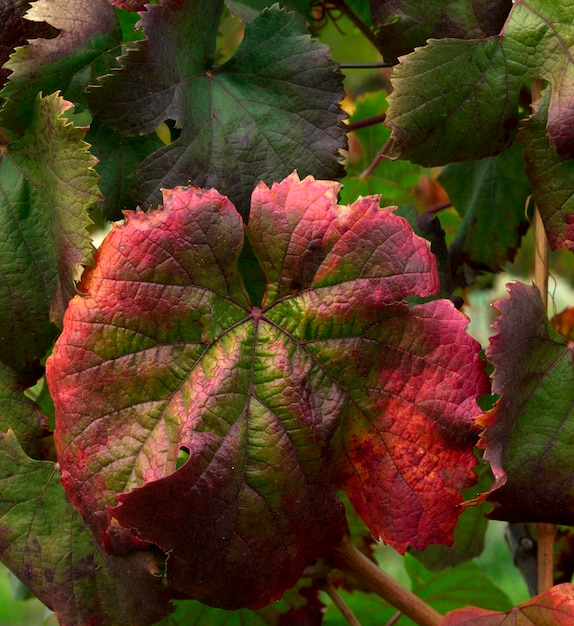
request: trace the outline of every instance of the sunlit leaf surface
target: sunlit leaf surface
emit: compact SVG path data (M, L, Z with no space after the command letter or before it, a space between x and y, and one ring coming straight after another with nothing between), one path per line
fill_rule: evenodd
M75 280L80 278L82 266L91 259L92 248L87 228L90 223L86 210L99 198L96 173L92 169L95 162L83 140L84 132L67 123L61 116L71 106L56 95L37 98L29 121L29 131L22 139L2 145L0 138L0 245L2 252L0 267L2 278L0 285L0 326L5 334L0 345L0 360L17 370L42 358L51 346L58 330L50 321L60 324L67 302L75 293Z

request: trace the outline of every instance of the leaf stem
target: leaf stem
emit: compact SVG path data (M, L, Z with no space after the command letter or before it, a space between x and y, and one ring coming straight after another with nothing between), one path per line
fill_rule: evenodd
M381 61L379 62L368 62L360 63L362 62L352 63L339 63L340 68L345 69L369 69L384 68L393 67L393 64Z
M347 535L331 555L331 563L336 567L351 574L369 589L383 598L420 626L438 626L442 619L440 614L423 600L404 587L379 568L374 562L356 548Z
M554 586L554 544L557 528L555 524L537 523L538 560L538 594L543 593ZM544 226L538 207L535 205L533 224L535 243L534 276L534 282L540 291L545 311L548 307L549 248ZM543 83L539 80L532 80L532 104L539 99L543 88Z
M361 626L361 624L336 589L329 577L326 577L322 582L322 588L328 595L350 626Z
M381 114L353 122L348 124L348 130L352 131L356 130L383 122L386 118L386 112Z
M538 552L538 595L551 589L554 585L554 544L557 528L556 524L538 523L537 526Z
M337 9L347 17L358 29L374 47L378 50L377 42L372 31L361 19L347 4L344 0L333 0L332 3L335 9Z
M392 144L392 140L393 139L389 138L366 169L361 173L360 177L365 178L369 177L374 171L378 165L384 158L389 158L391 161L396 159L388 156L387 153L390 148Z
M534 282L540 291L545 309L547 309L548 303L548 288L549 266L549 254L547 238L542 220L538 207L535 205L534 212L533 223L532 223L535 242L534 277Z

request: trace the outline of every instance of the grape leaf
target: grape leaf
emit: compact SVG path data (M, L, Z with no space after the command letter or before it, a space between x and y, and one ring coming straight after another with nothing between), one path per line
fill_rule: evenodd
M152 624L172 610L161 588L161 577L152 575L156 566L146 553L137 553L122 558L106 555L100 549L78 513L66 499L53 462L33 460L24 453L13 433L0 433L0 452L2 459L0 470L0 550L2 560L24 584L55 612L61 625L94 624L105 626L122 623Z
M428 571L408 554L403 561L411 583L412 591L438 612L443 613L471 604L493 610L507 610L511 605L510 600L481 570L476 563L470 562L435 573ZM350 593L345 590L340 590L340 594L361 624L403 624L407 626L416 626L414 622L405 616L400 614L382 598L374 594L357 591ZM326 613L325 624L341 626L349 624L339 612L334 612L331 606Z
M574 586L566 583L554 587L548 591L524 602L506 613L502 613L474 607L468 607L449 612L441 622L441 626L502 626L508 624L515 626L527 626L549 624L556 626L569 626L574 618Z
M438 573L429 571L419 562L411 557L407 557L404 562L406 570L412 582L412 592L427 602L442 614L459 607L471 604L477 606L495 610L507 610L511 608L512 604L509 598L493 581L489 579L475 562L468 562L455 567L447 568Z
M546 522L572 525L574 521L574 476L571 463L570 444L573 434L574 397L571 390L574 382L573 346L555 332L547 318L538 287L513 282L507 287L511 298L494 303L501 314L495 324L497 332L486 351L487 356L494 366L493 391L501 395L495 406L479 420L486 429L481 438L481 446L486 450L484 458L490 462L495 478L487 499L496 504L489 517L515 522Z
M32 380L27 380L23 377L18 375L10 368L0 362L0 399L2 411L0 415L0 431L6 431L10 428L16 435L22 447L27 454L35 458L41 458L41 441L48 433L46 420L32 401L24 395L24 391L35 381L38 376L32 377Z
M417 47L425 45L428 39L454 38L465 39L478 38L496 35L502 27L512 5L511 0L466 0L455 2L441 0L428 3L412 0L370 0L373 20L375 24L377 45L387 62L396 63L399 56L412 52Z
M488 522L485 515L491 508L490 504L483 502L478 506L465 508L459 518L454 534L454 540L452 546L436 545L430 545L423 551L409 550L410 554L423 563L428 570L435 571L440 571L446 568L464 563L480 555L484 548L485 536ZM478 490L489 488L492 476L486 463L480 465ZM474 487L463 493L463 497L473 498L476 494L478 487Z
M546 131L550 90L546 89L535 107L535 112L524 124L516 138L524 145L527 174L541 215L550 245L554 249L563 246L574 249L574 196L572 192L574 185L574 161L570 159L562 159L552 147Z
M497 154L510 145L518 125L518 103L520 90L528 79L538 78L548 82L551 92L547 130L552 144L560 156L569 156L573 151L572 129L574 118L572 91L574 65L568 51L574 43L574 29L571 18L574 2L548 3L543 0L515 3L499 35L483 39L465 40L453 39L431 40L428 45L403 58L394 75L394 90L389 99L387 123L393 130L393 137L402 157L423 165L431 166L466 160L474 160Z
M225 0L225 4L230 10L232 14L238 16L245 25L258 16L262 10L271 6L276 3L272 0ZM299 10L302 15L299 16L302 26L306 25L302 17L306 17L309 8L307 0L303 0L288 2L283 0L278 4L290 11L295 11ZM298 9L297 5L301 7Z
M183 624L192 624L198 626L321 626L325 607L319 598L319 588L315 581L310 584L308 580L302 579L296 587L285 592L281 599L255 611L245 608L231 611L210 607L196 601L188 600L175 602L176 611L161 621L159 626L179 626Z
M526 201L531 192L524 170L524 161L520 145L514 143L510 149L495 157L488 157L479 161L448 164L439 175L439 182L443 185L456 208L464 218L449 251L454 272L459 274L459 284L463 284L466 264L475 270L498 272L507 262L512 260L529 225L525 213Z
M65 316L64 329L47 364L47 376L56 407L56 444L66 492L108 550L118 554L153 542L168 554L165 577L169 588L211 605L226 608L261 607L294 584L310 562L329 555L341 540L345 525L344 509L336 491L342 488L374 534L403 551L409 546L451 541L461 499L459 490L473 483L476 398L486 392L487 382L478 354L478 344L464 332L468 320L446 300L409 307L407 296L431 297L438 289L438 275L428 243L415 236L405 220L378 206L377 197L361 198L350 207L336 205L338 183L291 176L270 188L260 182L253 194L249 223L246 227L234 206L216 191L190 187L164 191L164 208L147 212L127 212L125 225L116 225L97 252L95 267L87 269ZM262 303L251 303L237 265L243 243L243 227L268 283ZM189 458L178 468L178 454Z
M114 61L114 54L121 44L121 32L113 10L107 0L35 0L25 18L34 22L46 22L61 32L58 36L50 39L40 38L32 40L29 44L18 49L12 56L5 67L13 72L0 95L6 101L0 115L0 125L16 130L26 128L38 92L48 96L58 90L68 100L76 104L85 104L84 88L97 77L107 72Z
M24 19L24 15L31 4L25 0L0 0L0 24L4 25L0 32L0 88L3 87L10 73L8 69L3 67L10 55L16 47L25 45L29 39L42 37L47 38L57 35L57 31L45 23L35 23Z
M215 187L230 197L245 218L248 210L251 191L260 178L268 182L286 177L295 167L303 174L338 179L343 173L339 151L346 147L344 115L338 103L344 96L341 77L325 46L304 33L295 14L271 6L247 24L244 38L234 56L222 66L214 66L216 35L223 2L209 0L176 2L167 0L160 6L150 6L140 21L148 40L132 44L127 54L121 58L122 69L103 80L89 95L90 106L102 122L130 136L150 132L161 122L172 118L182 133L177 139L148 157L138 170L137 202L144 207L161 202L161 189L192 182L197 185Z
M136 180L135 168L157 149L164 145L155 132L147 135L132 137L125 137L93 120L85 139L90 145L90 151L98 160L95 168L101 179L99 185L103 197L98 206L106 220L119 220L123 218L122 211L135 208L134 191Z
M3 278L0 288L0 327L5 338L18 337L17 341L3 341L0 347L0 360L17 370L42 358L52 343L57 331L50 319L59 324L68 301L75 292L74 279L79 278L80 266L91 258L91 243L86 229L90 222L86 210L99 198L96 173L92 169L95 162L83 140L84 132L61 119L62 114L70 105L55 94L44 98L38 97L29 122L29 131L19 140L3 146L0 155L0 232L1 266Z

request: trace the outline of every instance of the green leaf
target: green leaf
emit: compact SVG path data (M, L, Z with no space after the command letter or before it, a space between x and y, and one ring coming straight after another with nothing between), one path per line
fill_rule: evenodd
M101 176L99 186L103 199L97 204L106 220L119 220L123 219L122 211L135 208L137 204L135 197L135 187L137 180L135 172L137 166L157 149L164 145L155 132L147 135L132 137L125 137L93 120L85 139L90 145L90 151L98 160L95 170Z
M401 59L393 74L394 91L389 97L389 107L386 123L391 128L396 150L400 152L402 158L426 166L444 165L450 162L479 159L502 152L510 145L518 122L518 95L524 79L524 66L508 62L499 36L483 40L464 40L452 39L430 40L428 45Z
M571 191L574 187L574 161L570 159L562 159L552 147L546 130L547 124L548 109L551 93L550 89L546 89L535 107L535 112L525 124L516 138L523 144L525 152L526 170L544 225L550 245L554 249L564 246L574 249L574 195Z
M505 593L494 584L482 571L476 563L468 562L458 566L445 569L438 573L427 571L420 562L409 555L405 559L405 566L412 581L412 591L442 614L457 608L469 605L502 611L510 609L512 605ZM411 624L410 620L406 620L404 624Z
M125 225L115 227L98 250L95 267L85 271L77 296L68 308L62 333L48 362L47 375L56 406L56 444L66 492L109 551L118 553L150 541L169 554L165 574L168 588L220 608L259 607L280 596L312 561L328 556L340 541L345 527L344 510L336 491L342 488L374 534L404 551L409 543L421 548L433 541L449 542L458 516L461 489L473 483L476 401L488 386L475 342L463 331L468 320L446 300L410 307L403 299L410 295L429 296L438 290L438 275L428 243L415 236L405 220L378 206L376 198L362 198L350 207L336 205L338 183L293 175L269 188L261 182L254 191L248 227L228 199L213 191L190 187L164 191L164 207L156 211L127 213ZM262 303L254 307L244 287L238 264L243 244L243 227L268 283ZM180 468L177 459L181 451L190 457Z
M400 56L412 52L415 48L425 45L428 39L456 38L467 39L486 37L498 34L508 15L511 5L510 0L465 0L454 2L447 0L436 0L432 2L421 2L417 0L396 0L392 2L382 2L371 0L372 15L376 30L376 38L378 46L387 62L396 63Z
M188 600L176 602L176 612L161 621L159 626L178 626L191 624L199 626L284 626L304 624L310 626L320 626L325 606L319 599L318 590L315 584L310 585L308 580L294 588L285 592L281 599L258 610L242 609L231 611L210 607L195 601Z
M343 99L342 80L325 46L304 33L296 16L274 7L264 11L247 25L244 38L234 56L222 66L214 66L215 42L223 2L210 0L175 2L169 0L158 6L150 6L141 23L148 40L130 45L128 54L121 58L122 69L103 80L101 86L92 90L89 97L90 106L103 122L128 135L149 133L162 121L173 119L182 133L176 140L151 155L138 170L137 200L142 206L157 205L161 200L160 189L193 182L198 185L215 187L230 197L245 218L252 189L260 179L270 181L283 178L296 168L302 175L311 174L319 177L338 178L343 172L338 152L346 146L344 115L338 103Z
M154 562L141 552L121 558L107 555L99 548L79 515L65 497L55 466L52 462L32 460L22 451L13 433L0 433L0 453L2 460L0 467L0 549L2 560L20 580L50 608L54 610L61 625L94 624L105 626L122 623L152 624L171 610L163 596L159 577L153 575Z
M572 346L553 330L547 318L538 287L512 283L507 287L511 298L494 303L501 314L494 327L497 331L485 353L494 366L493 391L501 395L495 406L479 420L486 429L482 436L481 445L486 450L484 458L490 462L495 479L487 498L496 505L489 517L515 522L546 522L572 525L574 521L574 495L570 447L573 431L574 396L572 392L574 377Z
M25 389L30 386L30 382L35 382L34 376L31 380L25 380L22 375L18 376L15 372L0 362L0 404L2 408L0 415L0 431L6 432L9 428L14 432L26 454L35 458L41 458L42 444L42 439L48 434L46 421L35 404L28 398L24 394Z
M390 130L381 122L353 131L356 141L351 142L350 154L346 164L346 176L342 179L341 202L350 202L360 196L381 194L381 205L397 205L412 202L412 189L417 185L421 172L421 168L405 161L383 158L372 171L366 172L371 164L390 137ZM353 123L380 115L387 110L386 96L382 91L365 95L357 100L355 110L349 121Z
M264 9L276 4L290 11L298 10L296 5L301 5L302 13L299 17L301 26L305 29L305 22L303 18L307 16L306 12L308 8L307 0L296 0L292 2L282 1L278 3L273 0L225 0L225 3L229 8L232 14L238 16L243 23L247 24L257 17Z
M541 79L550 83L551 93L547 130L551 143L563 158L574 152L571 130L574 117L571 88L574 65L568 51L574 43L574 28L571 18L574 2L550 3L534 0L528 3L518 2L514 3L509 17L499 35L483 39L468 40L446 39L429 41L428 45L403 58L394 75L395 89L391 95L387 121L402 157L427 166L445 164L452 161L473 160L497 154L510 146L518 123L518 101L521 88L528 79Z
M4 88L0 93L0 97L7 100L0 114L0 125L18 131L26 128L28 119L31 114L38 94L48 95L58 91L68 100L80 105L85 103L84 89L99 76L107 72L114 61L113 53L118 51L121 45L121 32L113 10L107 0L36 0L26 15L27 19L36 22L46 22L61 31L58 36L51 39L39 38L18 49L5 66L13 72Z
M510 600L480 569L476 564L471 562L455 567L448 568L439 573L428 572L420 562L407 554L404 560L406 570L411 580L413 592L441 614L471 604L493 610L508 610L511 606ZM351 593L340 589L340 594L361 624L391 624L396 623L402 626L411 626L415 623L400 613L383 599L374 595L355 591ZM329 608L325 620L325 626L344 626L348 623L341 614Z
M68 301L75 293L75 281L81 269L91 259L91 243L86 229L90 222L86 211L99 197L96 174L92 168L95 162L83 140L84 133L60 117L70 105L55 95L37 99L30 121L29 131L18 141L4 146L0 158L0 204L2 267L3 280L0 289L0 328L5 338L18 337L17 341L3 341L0 347L0 360L17 370L43 357L58 332L49 319L59 324Z
M450 248L450 255L454 273L459 273L459 285L466 266L478 271L500 271L507 262L512 261L529 224L525 212L526 202L531 192L524 170L524 160L520 146L516 144L496 157L488 157L482 160L447 165L440 174L439 181L444 187L453 203L463 217L463 221Z

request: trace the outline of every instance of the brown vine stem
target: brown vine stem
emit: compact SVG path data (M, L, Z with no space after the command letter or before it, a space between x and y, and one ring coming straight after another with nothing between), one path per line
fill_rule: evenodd
M538 576L538 594L543 593L554 586L554 544L557 528L555 524L537 523ZM548 281L549 271L548 260L549 252L545 229L538 208L535 206L533 224L535 244L534 281L540 291L545 310L548 306Z
M374 171L380 162L385 158L387 158L394 161L396 157L389 157L387 154L392 145L392 139L389 138L366 169L361 173L360 177L365 178L369 177Z
M333 602L350 626L361 626L361 624L338 592L329 577L328 577L323 580L322 586L323 590L327 593Z
M331 563L336 567L352 575L366 587L386 600L405 615L420 626L438 626L442 619L441 615L423 600L404 587L384 572L372 561L355 547L347 535L331 555Z
M537 523L538 559L538 594L543 593L554 586L554 544L557 528L555 524ZM548 306L549 251L547 238L539 209L535 205L533 223L533 228L535 241L534 282L540 291L545 310ZM536 102L540 97L543 86L542 81L533 80L531 85L532 93L532 103Z
M354 122L350 122L347 126L347 131L353 131L357 130L373 125L384 122L386 118L386 113L382 113L382 114Z

